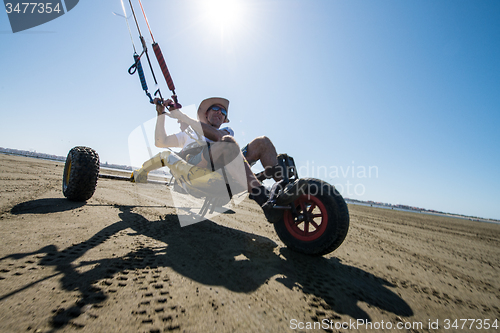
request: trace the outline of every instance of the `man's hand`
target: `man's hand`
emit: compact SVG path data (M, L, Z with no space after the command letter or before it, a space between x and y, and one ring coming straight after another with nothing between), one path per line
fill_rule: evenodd
M165 104L166 104L169 110L180 109L182 108L182 105L170 99L168 99Z
M156 108L158 115L166 113L165 110L165 106L167 107L169 112L170 111L177 110L182 108L182 105L171 100L172 99L163 100L159 98L155 98L153 102L156 106Z
M185 121L190 118L179 110L183 106L180 104L175 102L170 99L166 100L166 101L159 98L155 98L154 101L158 115L165 114L171 118L176 119L180 125L182 132L189 126ZM165 111L165 104L167 107L168 112Z
M156 104L156 110L159 116L160 115L166 113L165 110L164 102L163 100L159 98L155 98L154 101L155 106Z

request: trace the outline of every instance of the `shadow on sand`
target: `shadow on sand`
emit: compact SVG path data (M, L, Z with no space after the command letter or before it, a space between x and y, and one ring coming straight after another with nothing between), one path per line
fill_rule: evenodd
M111 278L117 273L136 269L170 267L180 274L205 285L220 286L232 291L246 293L254 291L267 281L279 274L276 280L291 289L298 288L313 296L311 306L326 309L358 319L370 320L370 316L357 305L360 301L399 316L410 316L414 313L408 304L388 288L392 284L359 268L346 265L336 258L311 257L295 253L282 247L278 256L274 251L277 244L265 237L218 225L208 220L181 229L176 215L167 215L160 220L152 221L133 211L134 206L116 206L120 220L106 227L87 240L61 250L54 245L49 245L31 253L16 253L0 259L19 259L38 254L39 265L54 267L60 277L63 290L71 291L77 290L83 295L79 302L61 312L53 314L51 321L54 331L67 325L71 319L79 317L86 305L96 305L107 299L106 293L98 287L98 281ZM73 263L88 251L107 241L111 237L129 228L134 231L124 236L143 235L164 243L162 247L149 247L143 244L121 257L114 257L88 262ZM60 202L59 199L43 199L17 205L12 211L45 214L79 207ZM36 284L39 280L7 295L0 295L0 301ZM235 260L240 255L246 256L246 260ZM82 274L75 269L85 267Z
M82 207L87 203L83 202L76 202L70 201L64 198L46 198L42 199L32 200L15 205L11 210L11 213L15 215L26 214L47 214L67 211Z

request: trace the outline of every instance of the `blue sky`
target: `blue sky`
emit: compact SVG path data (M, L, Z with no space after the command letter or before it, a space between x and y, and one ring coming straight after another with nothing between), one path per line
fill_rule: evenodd
M415 1L237 0L216 11L219 0L143 0L144 6L156 41L160 44L176 86L180 101L184 106L195 105L208 96L223 96L230 100L230 125L235 131L236 139L242 146L258 135L268 135L279 150L294 157L301 176L315 176L336 185L345 197L409 205L449 212L500 219L499 133L500 115L500 1ZM87 145L97 150L103 162L129 164L128 137L135 128L155 117L155 112L142 91L138 78L128 74L133 52L125 21L111 12L122 13L120 0L96 1L81 0L73 10L57 19L24 32L12 34L6 13L0 14L0 54L3 65L0 83L0 108L3 120L0 124L0 146L64 155L75 145ZM168 88L152 58L163 94L168 95ZM143 18L139 16L142 32L151 41ZM132 33L138 45L137 33L131 20ZM155 90L153 79L148 75L150 90Z

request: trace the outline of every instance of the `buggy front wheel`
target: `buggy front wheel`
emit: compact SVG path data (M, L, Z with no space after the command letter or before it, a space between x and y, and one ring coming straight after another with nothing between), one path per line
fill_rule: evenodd
M332 185L317 179L306 178L308 184L304 193L293 203L295 210L286 210L283 215L282 219L273 225L279 237L287 247L297 252L312 255L323 255L331 252L338 248L344 240L347 234L349 226L349 217L347 205L342 197Z

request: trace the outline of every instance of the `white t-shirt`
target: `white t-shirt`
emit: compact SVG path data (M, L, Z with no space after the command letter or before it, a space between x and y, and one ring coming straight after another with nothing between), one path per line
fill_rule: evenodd
M184 148L193 143L197 142L191 138L187 133L183 132L180 132L175 134L177 138L180 147ZM234 131L229 127L226 127L218 129L227 131L229 136L234 136ZM207 137L202 136L201 139L197 138L201 141L204 141L213 142L212 140L205 138ZM195 137L198 135L194 133L193 133Z

